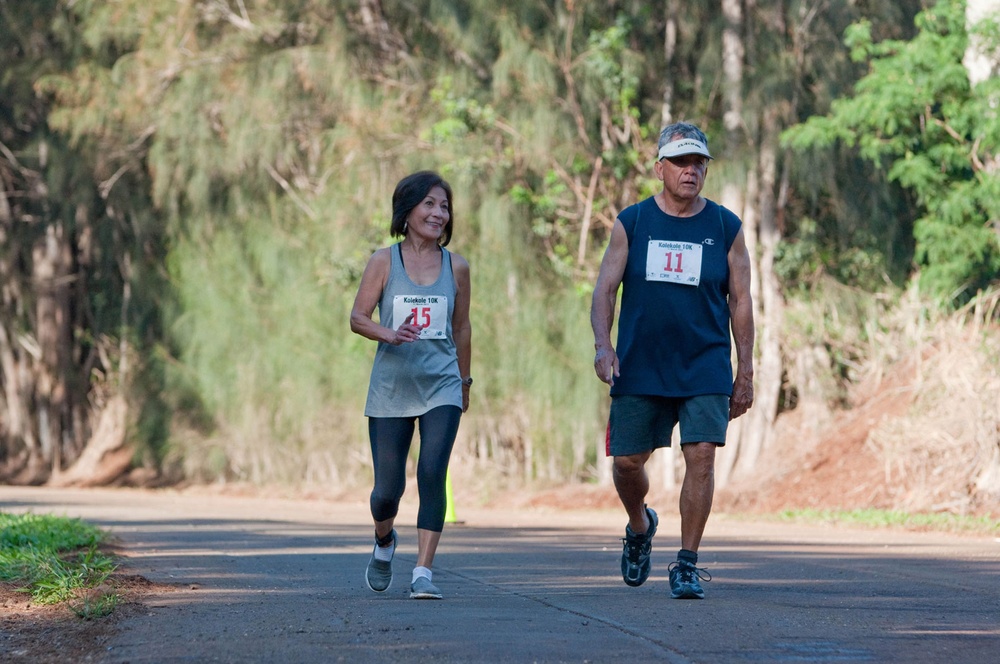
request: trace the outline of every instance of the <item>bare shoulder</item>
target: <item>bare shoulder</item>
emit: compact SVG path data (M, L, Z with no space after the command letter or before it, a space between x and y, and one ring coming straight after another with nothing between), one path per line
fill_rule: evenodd
M391 263L391 247L383 247L376 250L369 259L369 262L379 263L383 263L387 264Z
M470 266L467 260L461 255L457 253L449 251L452 261L452 269L457 272L461 271L467 274L470 270Z
M375 251L371 256L367 264L366 271L372 271L380 273L385 271L387 274L391 266L391 247L383 247Z
M748 249L746 243L744 228L741 226L738 231L730 248L729 255L732 257L741 258L744 254L748 254Z
M629 248L629 244L628 235L625 229L624 225L620 219L616 219L613 225L608 245L605 252L602 262L602 267L605 265L611 267L624 264L627 260Z

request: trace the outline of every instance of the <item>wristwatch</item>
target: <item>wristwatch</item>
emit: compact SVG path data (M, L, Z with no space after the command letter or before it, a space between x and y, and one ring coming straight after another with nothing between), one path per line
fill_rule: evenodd
M471 387L473 383L473 378L470 376L467 377L462 379L462 382L463 386Z

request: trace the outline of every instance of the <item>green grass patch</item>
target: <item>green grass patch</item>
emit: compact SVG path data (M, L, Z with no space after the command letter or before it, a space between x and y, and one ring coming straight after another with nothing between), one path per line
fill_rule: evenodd
M107 580L117 567L115 560L98 549L105 540L105 534L99 529L80 520L46 515L0 513L0 581L18 585L17 590L31 594L34 601L40 604L53 604L66 602L77 615L87 619L110 614L120 598L112 592L92 592Z
M834 523L872 527L896 527L915 530L927 530L951 532L968 532L988 534L1000 534L1000 520L988 517L975 517L938 513L911 513L900 511L872 509L852 510L827 510L806 509L802 510L787 510L776 515L777 519L784 521L819 523Z

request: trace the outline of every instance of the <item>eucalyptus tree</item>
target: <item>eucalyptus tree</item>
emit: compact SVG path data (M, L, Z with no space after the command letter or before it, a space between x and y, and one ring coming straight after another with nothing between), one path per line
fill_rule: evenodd
M755 294L762 328L759 406L748 420L749 431L736 431L731 459L750 471L775 419L785 375L781 343L783 285L777 273L783 234L795 232L808 202L797 198L797 185L811 176L810 166L778 143L781 130L811 113L827 109L830 100L851 84L858 72L841 41L841 32L862 14L853 2L762 2L658 7L633 3L508 3L494 18L496 41L475 28L463 52L479 64L476 78L489 84L486 96L477 85L460 89L447 81L438 93L445 116L436 126L436 139L475 154L474 140L499 147L489 166L494 190L505 182L525 221L507 220L523 231L515 245L506 236L500 244L511 293L523 279L522 253L552 272L546 289L558 293L587 286L617 210L652 192L648 161L660 126L665 118L694 120L707 129L720 155L708 187L743 217L757 260ZM890 34L908 24L919 3L875 3L865 8L877 30ZM439 26L470 24L446 20L455 3L421 3L420 14ZM468 22L486 21L480 6L469 2ZM836 172L843 182L855 186L866 174ZM830 233L849 250L852 232ZM824 216L823 224L838 224L850 214ZM481 220L496 220L500 206L491 205ZM849 201L877 200L880 190L869 196L846 195ZM461 33L438 29L444 44ZM581 363L586 351L578 347L574 354ZM579 344L570 334L561 343ZM540 412L530 418L538 429ZM538 327L537 312L528 324Z
M916 3L870 3L863 8L848 2L796 2L776 1L726 2L700 17L701 31L666 29L666 53L671 54L679 48L697 53L698 69L714 79L712 87L700 89L708 104L704 117L720 158L714 161L708 185L711 195L741 216L754 261L753 298L758 331L755 408L734 424L731 434L732 448L721 460L719 478L724 484L732 473L753 473L760 453L773 438L774 420L782 406L782 395L800 388L795 351L786 344L784 304L788 284L782 276L786 240L795 235L806 203L800 197L800 181L815 174L797 155L779 145L780 131L810 114L827 108L830 101L856 78L858 68L850 62L841 40L842 31L865 12L879 31L899 30L916 11ZM671 66L668 85L685 73ZM696 95L687 113L694 111L700 101ZM686 7L682 17L694 12Z
M362 440L356 387L364 378L346 325L350 289L370 244L383 239L386 230L371 223L403 165L392 163L396 154L412 152L411 121L420 111L404 93L411 55L377 13L377 3L332 6L324 2L282 2L244 5L219 2L130 2L73 4L82 28L95 47L115 51L115 59L76 69L50 84L58 100L64 130L100 145L119 171L148 179L149 211L161 220L169 251L163 261L174 299L167 301L169 356L165 369L174 401L172 453L192 477L221 476L257 480L334 480L353 465ZM372 85L388 69L398 84Z
M112 242L102 242L102 282L85 290L116 328L95 325L80 334L109 359L100 368L132 367L133 421L162 435L169 423L173 447L156 452L179 460L193 476L345 482L367 456L360 411L371 348L349 335L345 320L368 252L387 241L388 197L397 178L416 168L439 168L456 188L456 246L473 262L476 385L474 406L462 427L468 453L517 477L562 479L593 475L604 428L604 395L589 370L588 294L616 212L654 190L650 170L657 133L666 119L691 119L707 129L721 158L713 168L710 196L728 186L757 248L757 298L766 326L761 349L769 361L756 430L736 437L759 441L772 420L784 370L778 336L784 239L805 236L809 220L842 243L853 228L837 228L858 197L853 189L810 198L809 178L824 177L842 187L867 176L856 169L822 168L777 144L781 129L828 106L857 76L839 34L861 12L856 2L769 2L706 4L519 0L501 5L483 0L398 0L242 2L149 0L51 2L53 25L64 25L76 56L30 80L53 106L47 122L86 164L94 205L89 214ZM867 3L876 33L905 22L910 3Z
M90 50L72 11L62 2L47 0L30 3L0 3L0 45L4 62L0 84L0 276L2 295L0 305L0 452L5 480L17 482L88 480L95 473L114 478L131 464L134 450L123 448L127 425L144 427L145 441L163 441L156 424L156 379L149 363L135 360L158 338L154 301L160 260L156 231L149 232L143 183L116 171L115 157L103 154L87 141L60 131L59 120L53 117L50 83L69 71L114 57L112 52ZM131 393L134 410L125 407L125 395ZM134 285L149 287L133 295Z

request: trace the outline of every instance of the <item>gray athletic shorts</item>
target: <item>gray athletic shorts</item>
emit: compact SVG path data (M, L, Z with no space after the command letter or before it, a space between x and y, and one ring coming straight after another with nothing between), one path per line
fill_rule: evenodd
M607 436L607 455L612 456L625 456L651 451L657 448L670 446L672 433L675 424L680 423L681 444L708 442L724 447L729 420L729 396L713 394L683 398L640 395L624 395L612 398Z

